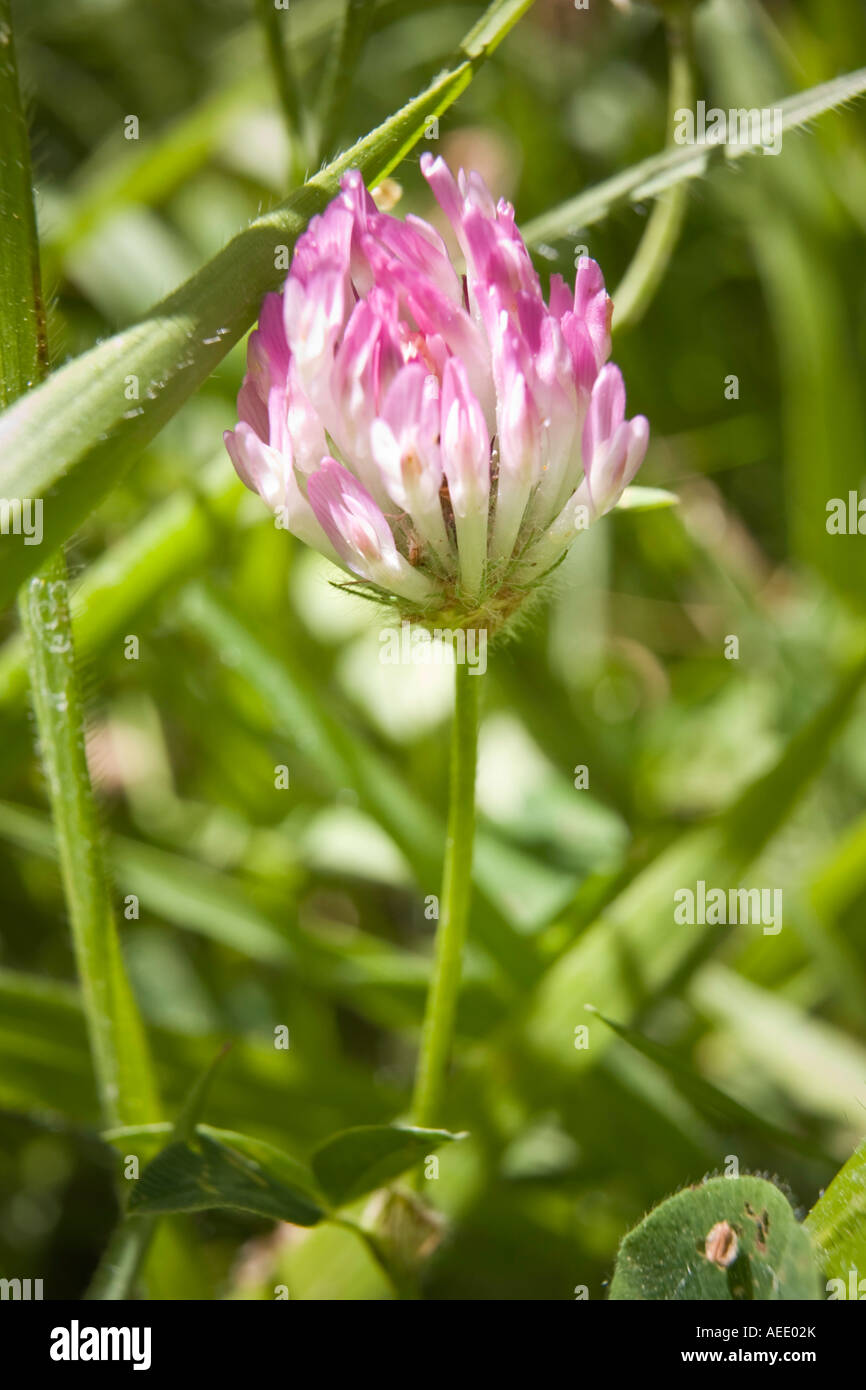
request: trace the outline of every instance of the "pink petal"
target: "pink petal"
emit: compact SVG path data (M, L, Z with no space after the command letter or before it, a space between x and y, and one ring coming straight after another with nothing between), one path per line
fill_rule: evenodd
M474 508L483 508L486 514L490 485L490 438L482 408L470 388L465 368L459 359L451 358L447 363L443 377L441 400L441 437L442 463L455 513L464 514Z
M309 477L307 483L307 496L316 518L347 567L365 578L369 575L368 567L379 563L384 557L397 553L393 536L382 512L368 492L354 476L333 458L326 456L318 470Z

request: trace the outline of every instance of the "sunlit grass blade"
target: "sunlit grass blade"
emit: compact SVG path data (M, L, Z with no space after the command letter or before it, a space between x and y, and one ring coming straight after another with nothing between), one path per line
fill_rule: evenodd
M862 1300L866 1286L860 1280L866 1278L866 1161L866 1141L856 1150L838 1173L807 1216L805 1223L821 1253L825 1276L843 1280L844 1291L841 1297Z
M683 145L660 152L592 187L525 225L521 230L528 245L534 246L574 235L607 216L612 209L625 202L637 202L656 197L686 180L703 176L716 167L760 150L760 146L734 143L720 143L716 145ZM778 125L782 133L805 126L822 114L839 108L866 94L866 68L862 68L776 102L781 112Z
M823 1019L810 1016L778 993L769 991L720 964L711 961L699 970L690 985L690 1000L730 1038L752 1068L772 1080L775 1087L803 1112L849 1128L853 1143L861 1131L866 1052L864 1045Z

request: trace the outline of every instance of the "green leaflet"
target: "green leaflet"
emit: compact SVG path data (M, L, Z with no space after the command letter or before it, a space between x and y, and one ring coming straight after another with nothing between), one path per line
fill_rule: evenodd
M714 1178L699 1187L686 1189L661 1203L622 1241L610 1290L610 1300L677 1301L683 1300L740 1301L816 1300L820 1297L818 1272L810 1239L781 1190L762 1178ZM715 1229L716 1241L706 1241Z
M240 1210L309 1227L328 1216L328 1205L339 1208L392 1181L442 1145L464 1137L440 1130L426 1130L395 1125L363 1126L338 1133L313 1152L311 1170L272 1145L237 1132L200 1125L181 1137L176 1125L172 1141L146 1166L130 1197L130 1213L181 1212L221 1207ZM140 1137L152 1143L154 1126L141 1130L110 1131L105 1137L128 1146L131 1139Z
M464 1137L442 1130L393 1125L389 1126L363 1126L345 1131L334 1136L317 1149L312 1158L313 1171L322 1189L336 1206L346 1204L391 1181L442 1145Z
M259 1147L260 1158L268 1153L269 1167L235 1147L198 1130L191 1140L170 1143L143 1171L130 1196L129 1209L131 1215L182 1212L220 1208L243 1210L269 1219L287 1221L300 1226L312 1226L322 1219L323 1210L299 1181L294 1181L289 1175L295 1171L288 1158L264 1144Z
M675 506L679 500L675 493L660 488L636 486L632 485L625 488L616 506L616 510L637 511L644 511Z

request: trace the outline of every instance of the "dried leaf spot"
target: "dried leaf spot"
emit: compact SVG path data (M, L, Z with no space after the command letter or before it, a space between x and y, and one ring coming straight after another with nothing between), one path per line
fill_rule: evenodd
M735 1229L726 1221L720 1221L713 1226L707 1236L704 1243L704 1254L706 1259L721 1269L726 1269L733 1263L737 1256L738 1250L738 1239Z

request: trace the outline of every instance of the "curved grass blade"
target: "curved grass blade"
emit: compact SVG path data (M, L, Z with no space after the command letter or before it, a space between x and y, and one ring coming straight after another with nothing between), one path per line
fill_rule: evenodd
M587 190L528 223L521 231L529 246L577 235L583 229L601 220L620 204L654 198L688 179L702 177L719 165L756 152L760 146L727 142L702 146L677 146L650 157ZM782 133L805 126L822 114L837 109L866 94L866 67L788 97L778 104L781 111L780 126Z
M685 217L687 192L686 184L682 182L665 191L655 203L635 253L622 279L613 294L616 313L614 326L618 332L639 322L661 283L677 244ZM692 66L690 17L687 13L680 27L672 18L668 20L669 72L668 121L672 132L678 110L691 107L694 97Z
M832 1166L833 1159L816 1145L766 1120L731 1097L700 1075L671 1049L658 1044L634 1029L614 1021L591 1007L586 1006L619 1037L670 1075L681 1094L714 1123L757 1134L780 1147Z

